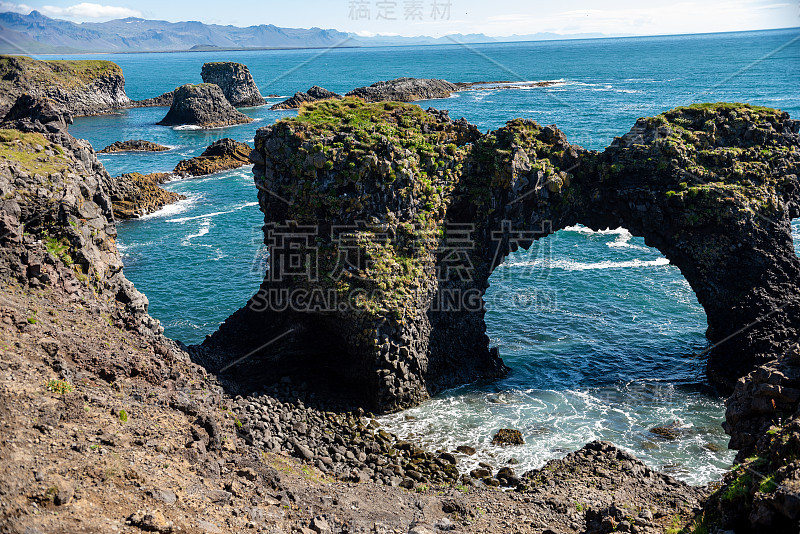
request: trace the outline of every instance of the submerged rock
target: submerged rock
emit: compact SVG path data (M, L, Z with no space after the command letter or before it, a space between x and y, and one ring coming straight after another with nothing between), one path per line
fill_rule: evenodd
M327 90L321 87L314 85L305 92L298 92L290 98L275 105L271 106L270 110L279 110L298 109L304 104L331 99L339 99L343 98L341 95Z
M265 104L265 99L260 93L247 66L239 63L229 62L210 62L203 65L201 75L204 83L209 83L218 85L229 102L235 107L261 106Z
M218 85L205 83L197 85L187 84L176 89L173 102L167 115L158 124L167 126L176 125L195 125L204 128L213 128L253 122L253 120L237 110L228 102Z
M152 142L144 140L128 140L126 141L118 141L111 144L102 149L99 153L111 153L132 151L143 152L157 152L170 150L168 147Z
M211 144L200 156L179 162L173 173L181 175L201 176L236 168L250 164L249 156L252 151L251 147L245 143L238 142L228 138L223 138Z
M439 79L421 79L404 77L388 81L383 81L375 83L370 86L357 88L347 93L346 96L361 98L367 102L379 102L388 101L411 102L419 100L440 99L450 97L452 93L460 90L458 85Z
M492 440L492 444L497 445L524 445L524 440L520 431L512 429L500 429L494 436Z

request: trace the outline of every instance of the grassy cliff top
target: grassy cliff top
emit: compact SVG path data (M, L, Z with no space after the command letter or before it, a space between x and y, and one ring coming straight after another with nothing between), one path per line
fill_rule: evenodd
M52 60L42 61L23 56L0 56L0 79L5 80L21 79L39 83L57 84L66 87L75 87L87 84L100 77L107 76L122 76L122 69L116 64L110 61L94 60Z
M53 145L41 135L36 133L24 133L16 130L0 129L0 162L5 161L18 164L20 169L30 174L48 175L52 173L68 171L70 167L70 161L59 146Z

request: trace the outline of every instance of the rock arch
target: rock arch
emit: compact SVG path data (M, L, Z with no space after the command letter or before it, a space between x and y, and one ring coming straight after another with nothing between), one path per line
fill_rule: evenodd
M252 158L272 264L260 292L195 351L205 364L234 373L238 382L273 380L287 373L313 378L359 394L361 402L383 412L413 405L444 388L481 378L502 376L506 370L496 350L489 349L482 298L492 272L511 251L578 222L594 229L624 226L679 267L705 309L709 323L709 379L728 388L757 364L769 359L800 332L800 261L793 251L790 220L800 214L797 177L800 166L799 122L779 111L738 104L698 105L639 120L630 132L599 153L570 144L558 128L518 119L485 136L463 120L453 121L443 112L394 103L370 104L348 99L306 106L298 118L259 129Z

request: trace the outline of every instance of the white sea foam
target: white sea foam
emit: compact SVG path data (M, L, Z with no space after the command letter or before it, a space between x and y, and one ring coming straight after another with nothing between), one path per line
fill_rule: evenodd
M186 193L187 198L166 206L158 211L140 217L136 220L144 220L176 215L187 211L193 207L201 197L201 195Z
M637 259L625 261L606 261L589 263L558 259L540 259L524 262L506 262L511 267L532 267L546 269L558 269L568 271L582 271L593 270L620 269L641 268L663 266L671 263L667 258L662 257L654 260L643 260Z
M190 240L195 238L200 237L207 235L210 231L211 226L211 222L210 218L202 221L197 233L193 234L187 235L183 242L185 244L189 242Z
M209 219L221 215L232 213L239 210L258 205L258 202L247 202L233 209L225 211L214 212L201 215L178 218L173 219L169 219L165 222L176 223L183 223L194 220L205 219Z

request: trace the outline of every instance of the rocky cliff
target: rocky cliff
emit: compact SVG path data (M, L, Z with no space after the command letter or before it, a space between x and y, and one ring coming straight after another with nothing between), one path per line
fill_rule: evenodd
M19 96L27 93L37 97L42 97L50 99L63 109L76 116L102 114L128 105L130 101L125 92L125 81L121 68L113 62L96 60L55 60L41 61L22 56L0 56L0 119L4 116Z
M218 85L229 102L235 107L263 106L265 102L246 65L230 62L213 62L203 64L201 75L204 82Z
M195 125L204 128L214 128L252 122L250 118L238 111L228 102L219 86L212 84L205 83L197 85L187 84L175 89L172 105L166 116L158 124L167 126L178 125Z

